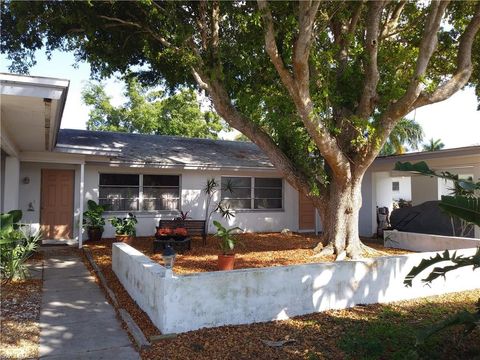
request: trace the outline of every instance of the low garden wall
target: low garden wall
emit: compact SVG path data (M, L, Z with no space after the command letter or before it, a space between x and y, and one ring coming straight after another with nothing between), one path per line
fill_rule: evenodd
M432 257L436 253L423 253L389 257L383 257L358 261L342 261L331 263L319 263L279 267L247 269L176 276L169 270L154 262L125 243L113 243L112 266L118 278L131 296L149 316L162 333L179 333L206 327L213 327L230 324L242 324L284 319L294 316L334 309L342 309L361 304L381 303L480 288L480 277L469 267L448 273L446 279L438 279L429 287L421 283L419 279L415 279L413 287L407 288L402 284L407 273L424 258ZM475 249L459 250L459 254L474 254Z
M402 249L420 252L427 251L433 251L452 250L472 248L480 246L480 239L476 238L471 238L447 236L416 233L385 230L384 233L384 246L386 247Z

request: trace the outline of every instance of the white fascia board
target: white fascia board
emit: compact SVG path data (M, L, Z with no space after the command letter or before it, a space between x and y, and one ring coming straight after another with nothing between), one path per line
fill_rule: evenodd
M46 98L54 100L60 100L61 97L65 88L54 88L29 84L6 83L2 81L0 88L0 92L2 95L19 96L27 97Z
M34 76L21 75L5 73L0 73L0 83L13 83L29 85L33 85L50 87L54 87L67 88L69 85L69 80L65 79L54 78Z
M20 161L25 162L45 162L49 163L70 164L85 164L85 156L78 154L67 154L51 152L43 151L45 152L24 152L20 153Z
M145 168L171 169L190 170L199 170L230 171L235 171L242 172L240 171L263 172L278 173L277 169L273 167L252 167L230 166L221 166L210 164L170 164L152 163L130 162L122 161L113 159L107 162L103 161L92 161L90 160L85 164L90 165L116 167Z

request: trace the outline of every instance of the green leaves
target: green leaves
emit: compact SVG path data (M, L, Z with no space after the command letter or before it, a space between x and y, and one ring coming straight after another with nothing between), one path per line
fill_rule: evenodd
M25 279L28 275L28 270L24 263L33 253L36 249L41 238L40 231L31 236L28 230L22 227L19 223L22 217L22 210L13 210L9 212L0 214L0 268L2 281L6 282L16 278Z
M438 254L428 259L423 259L418 266L414 267L405 278L404 284L411 288L413 279L425 270L436 264L448 261L452 263L450 264L433 268L426 278L422 279L422 282L429 284L434 280L440 277L445 277L448 272L467 266L472 266L474 270L480 267L480 249L479 247L474 255L466 257L459 255L455 252L451 253L447 250L442 254ZM444 329L456 325L464 325L466 334L480 325L480 316L479 301L477 304L477 311L473 313L466 311L461 311L442 321L429 326L418 333L416 346L424 343L427 338Z
M444 211L451 215L456 216L470 223L480 226L480 198L463 197L455 196L442 196L441 201L439 205Z
M217 229L215 236L219 238L219 245L223 253L225 254L233 251L237 243L239 243L238 239L232 234L238 231L242 231L242 229L238 227L234 227L229 229L226 228L219 222L215 220L212 222Z
M128 213L127 217L122 218L118 217L110 218L109 221L115 229L116 236L117 235L122 235L135 236L136 234L136 225L138 221L136 217L133 213Z
M430 169L425 161L423 161L413 164L409 162L402 162L398 161L395 165L394 170L399 171L405 171L419 173L423 175L436 176L440 176L434 172L434 171Z
M220 131L228 128L216 113L202 110L196 93L193 89L183 88L168 97L165 91L150 88L140 84L137 77L128 75L124 77L126 81L126 90L124 95L127 99L126 103L118 107L111 105L111 99L106 94L101 84L89 83L82 93L83 101L92 108L89 114L90 118L87 122L87 128L91 130L129 132L149 134L171 135L204 138L217 138Z

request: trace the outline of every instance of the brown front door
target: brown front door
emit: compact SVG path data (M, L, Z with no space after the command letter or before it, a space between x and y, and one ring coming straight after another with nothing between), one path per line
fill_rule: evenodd
M315 231L315 209L312 202L304 196L300 195L299 200L299 231Z
M72 239L73 235L74 179L74 170L61 170L43 169L41 183L41 210L40 219L41 227L44 238L49 239Z

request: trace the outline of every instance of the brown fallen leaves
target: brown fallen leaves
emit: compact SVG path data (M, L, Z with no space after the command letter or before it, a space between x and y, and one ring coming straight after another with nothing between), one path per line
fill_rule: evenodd
M249 233L237 235L242 245L238 245L235 250L236 254L235 269L268 267L310 263L334 261L334 256L313 257L314 253L313 248L321 240L319 236L304 234L256 233ZM193 237L192 242L192 249L177 255L174 272L178 274L213 271L217 271L217 256L220 252L217 239L213 236L209 236L206 245L202 244L201 238ZM135 240L132 246L158 263L163 264L161 253L152 253L153 238L143 237ZM384 253L375 256L405 254L409 251L385 248L377 243L365 242L369 246ZM91 244L92 249L101 250L97 247L105 246L105 255L110 250L113 239L107 239L98 244Z
M38 357L38 349L40 330L38 321L40 313L42 284L42 280L27 280L23 281L16 281L2 286L0 293L1 301L0 336L0 359L17 359L34 358Z
M142 352L142 359L305 359L341 359L346 356L336 345L339 335L344 330L330 313L326 314L315 314L284 321L278 321L248 325L230 326L194 331L155 342L150 350ZM320 239L315 236L293 234L285 235L274 233L241 235L244 246L238 247L237 268L276 266L325 261L332 261L334 257L312 258L313 248ZM141 328L147 338L160 333L147 316L134 302L117 279L111 268L111 247L114 239L107 239L97 243L87 244L96 262L100 267L120 303L120 307L126 309ZM181 274L216 270L216 256L219 252L216 238L209 237L207 245L203 246L200 237L192 240L192 250L178 256L174 271ZM132 246L161 263L161 254L152 254L152 238L137 238ZM385 249L376 244L367 244L390 255L408 253L400 250ZM266 344L278 344L283 341L283 346L270 346Z

